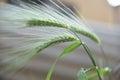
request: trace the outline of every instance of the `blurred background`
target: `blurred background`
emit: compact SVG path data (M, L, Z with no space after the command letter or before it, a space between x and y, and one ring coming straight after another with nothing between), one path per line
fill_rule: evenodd
M86 41L91 50L96 58L96 59L101 67L105 67L109 65L109 66L112 70L112 74L113 80L119 80L120 78L120 35L120 0L61 0L62 2L74 11L75 11L76 14L81 15L82 15L87 23L87 25L91 26L99 37L100 37L103 43L103 48L106 55L106 56L103 55L101 50L99 46L95 43L85 38ZM64 43L66 44L61 44L54 46L52 46L43 51L41 55L27 63L23 70L22 70L15 75L11 80L44 80L47 73L51 65L54 61L60 52L61 52L71 43ZM58 62L56 66L51 80L74 80L76 79L76 75L78 71L81 67L89 67L92 65L91 62L85 52L84 49L80 48L81 49L78 49L69 55L63 58ZM6 79L6 77L2 75L0 80L9 80L11 79ZM0 0L0 2L7 2L11 3L11 1L5 0ZM45 2L49 4L48 0L42 0ZM33 0L36 1L38 0ZM27 1L29 0L25 0Z

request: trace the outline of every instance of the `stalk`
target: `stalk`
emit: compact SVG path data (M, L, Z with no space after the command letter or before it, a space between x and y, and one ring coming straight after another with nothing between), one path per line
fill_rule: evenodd
M92 62L93 66L97 66L96 62L92 54L92 53L88 47L84 42L82 42L78 35L73 31L72 31L82 44L81 44L85 50L89 57ZM99 71L99 67L96 71L97 71L97 74L99 78L99 80L103 80Z

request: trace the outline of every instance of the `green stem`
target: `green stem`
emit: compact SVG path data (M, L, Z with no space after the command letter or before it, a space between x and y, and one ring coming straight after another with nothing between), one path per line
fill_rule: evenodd
M71 31L76 35L77 38L78 36L79 41L83 43L81 44L87 53L93 64L93 66L97 66L97 65L93 56L90 50L84 42L82 42L78 35L74 32L74 31L70 30ZM99 78L99 80L103 80L99 71L99 69L96 70Z
M82 42L82 45L83 47L87 53L92 62L94 66L97 66L92 54L90 50L84 42Z
M90 50L85 43L82 43L82 45L87 53L92 62L94 66L97 66L94 58L93 57L93 56ZM100 75L99 69L95 70L97 71L98 76L100 80L102 80L101 73Z
M108 67L110 67L109 62L107 56L104 51L102 44L99 45L102 52L103 56L106 60L105 61L107 62L105 62ZM112 80L111 73L112 72L108 72L108 80Z

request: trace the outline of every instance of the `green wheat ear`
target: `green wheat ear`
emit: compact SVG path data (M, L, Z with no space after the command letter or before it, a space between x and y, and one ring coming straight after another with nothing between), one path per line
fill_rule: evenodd
M62 35L58 36L48 40L48 41L44 43L40 46L36 48L38 52L39 52L44 49L50 46L50 45L64 42L74 41L78 41L78 38L74 36L70 35Z
M97 35L91 30L87 27L86 26L83 20L81 19L83 18L80 18L72 11L58 0L52 1L53 0L49 0L51 3L52 4L60 10L58 10L56 9L47 4L46 4L43 2L39 0L38 1L44 5L41 5L32 1L33 4L30 4L25 2L21 0L15 0L16 4L17 2L21 7L13 5L8 4L2 7L0 11L1 15L0 14L0 19L4 19L0 21L0 23L11 24L9 25L14 24L12 25L16 24L22 26L20 27L25 27L26 25L32 27L37 26L42 27L40 26L44 27L42 26L57 27L66 28L72 31L73 32L79 33L91 39L100 44L101 44L101 42ZM59 5L60 4L64 6L60 7ZM58 11L61 10L62 12ZM59 4L57 4L58 2ZM8 13L9 11L9 15Z
M33 20L28 20L27 23L28 26L32 27L39 26L39 27L42 26L57 27L66 28L71 30L71 31L83 34L83 35L88 37L95 41L96 42L100 44L101 44L101 42L99 38L98 38L96 34L89 30L85 28L76 27L75 25L75 27L66 23L59 22L54 20L47 20L49 21L45 20L41 20L31 19Z
M55 31L54 30L58 30L56 29L44 29L40 28L43 29L38 31L44 32L39 35L37 35L38 37L35 42L31 43L29 43L26 45L14 47L14 49L10 49L10 51L7 51L7 49L5 50L1 50L0 48L0 51L4 53L5 57L6 56L8 56L8 57L9 58L3 58L1 61L3 66L4 66L1 70L1 66L0 68L0 71L4 73L5 72L11 72L12 69L13 71L13 67L16 71L17 70L22 67L23 67L26 62L27 62L32 58L33 58L39 54L39 52L52 45L52 44L56 44L65 42L78 41L78 38L75 36L74 36L71 34L66 30L60 29L62 32ZM9 39L13 39L13 41L15 37L8 37ZM45 33L49 31L51 31L51 32L47 33ZM33 38L32 38L33 40L31 41L34 41L35 39ZM26 44L24 42L24 40L22 44ZM8 54L12 54L10 55L9 56L8 55ZM56 35L53 34L58 34ZM53 33L52 31L53 31L54 31ZM0 35L2 35L1 33ZM29 42L29 39L28 40ZM37 40L38 39L38 42Z

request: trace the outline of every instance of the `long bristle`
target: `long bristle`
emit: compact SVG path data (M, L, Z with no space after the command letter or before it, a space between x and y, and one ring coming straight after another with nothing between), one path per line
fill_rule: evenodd
M98 43L100 43L100 39L96 36L94 32L92 31L87 27L86 26L82 21L82 19L78 19L77 15L64 5L61 3L63 2L57 1L58 2L52 0L48 0L59 9L64 12L65 13L63 13L58 10L57 10L49 5L48 5L45 3L39 0L43 5L39 5L38 3L31 1L30 2L34 4L31 4L24 2L20 0L17 1L19 2L15 1L16 2L18 3L20 7L8 4L1 10L0 11L3 14L0 16L3 21L1 22L6 22L6 21L10 24L18 24L16 23L23 25L25 27L24 25L41 26L50 26L48 25L46 23L49 21L51 26L55 27L57 27L55 26L60 27L62 26L58 26L63 24L64 24L66 28L66 24L67 25L69 26L67 28L76 32L84 35L85 36L86 36ZM65 7L63 8L57 4L57 2L59 3ZM27 24L31 21L34 21L30 23L34 23L32 24ZM56 25L57 22L59 25ZM43 24L45 25L42 25L41 24L42 21L42 24ZM10 14L5 14L8 13Z
M15 30L11 31L1 31L0 34L0 42L3 46L0 47L0 54L1 58L0 58L1 60L0 65L3 66L0 70L2 72L9 72L14 69L15 70L17 70L24 66L26 62L27 62L32 58L34 58L37 54L38 56L39 52L53 44L55 44L65 42L74 41L78 40L77 37L76 37L73 35L67 30L61 28L57 29L59 28L50 28L48 27L47 29L43 27L39 28L35 28L37 29L29 28L25 30L25 29L18 30L20 29L13 31ZM63 32L60 32L61 31Z

